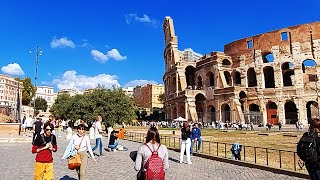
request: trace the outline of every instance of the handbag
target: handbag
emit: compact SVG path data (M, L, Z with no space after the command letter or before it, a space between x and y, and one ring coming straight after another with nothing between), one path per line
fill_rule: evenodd
M77 154L71 157L68 161L68 169L72 170L76 169L81 166L81 159L79 154L77 152ZM84 137L83 135L83 138L82 138L80 143L79 146L80 147Z

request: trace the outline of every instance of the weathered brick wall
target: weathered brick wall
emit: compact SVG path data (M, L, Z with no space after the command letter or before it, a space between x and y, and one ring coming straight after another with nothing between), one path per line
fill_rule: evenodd
M7 134L18 135L19 133L19 128L20 126L19 125L21 124L17 123L0 123L0 135L9 135Z

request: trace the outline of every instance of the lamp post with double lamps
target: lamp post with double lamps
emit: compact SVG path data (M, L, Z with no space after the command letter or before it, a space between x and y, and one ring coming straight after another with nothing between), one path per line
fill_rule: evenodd
M37 88L38 71L39 56L43 55L42 54L42 49L38 46L37 45L35 52L36 57L35 60L35 79L34 77L35 82L34 83L34 87ZM35 116L36 99L36 91L34 95L33 106L33 115ZM30 48L29 52L32 53L32 51Z

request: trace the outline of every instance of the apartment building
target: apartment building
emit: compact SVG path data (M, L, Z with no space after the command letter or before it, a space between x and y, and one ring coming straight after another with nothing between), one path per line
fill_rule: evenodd
M142 86L138 86L134 88L133 97L134 97L134 101L138 107L143 108L147 109L145 110L150 110L155 107L162 108L163 108L163 104L160 100L159 102L159 96L164 93L164 86L160 84L149 84Z
M54 103L55 101L54 89L53 87L45 86L37 86L37 89L35 97L37 98L41 98L46 100L47 102L48 108L49 110Z

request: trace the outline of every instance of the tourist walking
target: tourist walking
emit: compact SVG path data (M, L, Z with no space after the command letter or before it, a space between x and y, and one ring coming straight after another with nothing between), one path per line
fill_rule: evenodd
M53 168L53 159L52 152L56 152L58 148L55 135L52 134L53 126L52 124L48 123L47 122L44 126L44 133L39 136L36 136L36 137L33 143L32 149L32 153L36 154L34 169L34 179L36 180L40 180L44 179L46 180L50 180L54 179Z
M190 125L189 127L188 123L184 122L181 131L181 144L180 159L180 163L183 163L183 159L184 153L186 150L187 162L188 164L192 164L190 154L191 142L190 135L191 137Z
M88 159L88 157L87 150L95 163L96 162L97 162L93 154L93 152L90 144L90 140L88 136L84 134L85 125L83 124L79 124L77 127L77 134L73 135L69 143L69 144L73 144L75 149L76 149L78 154L80 155L81 163L80 167L76 169L78 176L79 180L84 180L85 178L86 171Z
M43 124L41 118L36 118L36 120L33 125L34 132L33 135L33 143L34 141L36 136L40 136L41 131Z
M195 142L197 142L197 153L200 153L201 141L202 143L201 138L201 131L199 127L198 128L198 123L194 123L193 127L191 131L191 151L190 153L192 156L193 152L193 147Z
M164 176L165 170L169 169L169 165L168 156L169 158L167 147L164 145L160 144L160 136L158 131L155 127L151 127L148 131L147 134L146 141L144 145L140 146L138 150L134 168L138 173L137 178L138 180L145 179L151 179L148 177L152 176L160 180L164 180ZM158 172L159 173L154 174L153 175L154 170ZM151 161L156 163L152 165Z
M303 160L305 164L307 170L309 174L311 180L319 180L320 178L320 165L319 161L320 161L319 155L320 149L320 119L316 118L311 121L309 129L309 132L305 132L298 143L297 148L297 153L301 160Z
M95 145L92 149L94 152L99 146L99 155L101 158L103 154L102 153L103 148L102 141L102 128L101 123L102 119L101 116L97 116L96 119L96 121L94 125L94 135L96 140L96 144Z

